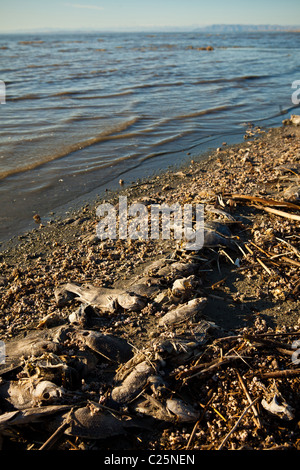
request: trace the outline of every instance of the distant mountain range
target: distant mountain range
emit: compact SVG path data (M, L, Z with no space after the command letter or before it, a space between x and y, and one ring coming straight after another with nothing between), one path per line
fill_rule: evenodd
M41 34L46 33L53 34L57 33L92 32L141 32L193 32L218 34L235 33L262 32L300 32L300 25L290 26L278 25L262 25L226 24L218 24L202 26L196 24L188 26L143 26L111 28L90 28L76 29L42 28L27 30L17 30L9 32L12 34ZM10 34L7 32L0 32L0 34Z
M295 31L300 32L300 26L296 26L270 25L255 25L231 24L233 25L227 24L217 24L213 25L200 27L193 30L198 32L217 33L233 33L238 32L236 33L249 32L293 32Z

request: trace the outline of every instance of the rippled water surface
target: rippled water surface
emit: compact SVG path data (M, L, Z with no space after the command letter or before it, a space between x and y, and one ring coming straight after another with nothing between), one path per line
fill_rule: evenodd
M218 35L195 33L122 33L74 34L0 35L0 78L6 84L6 104L0 104L0 236L2 240L33 226L32 215L37 212L46 217L68 204L73 205L116 185L120 177L129 182L186 160L187 154L196 155L225 141L229 143L241 140L248 122L264 126L280 125L286 110L291 109L292 81L299 79L300 55L300 33L262 33ZM210 45L214 50L202 50Z

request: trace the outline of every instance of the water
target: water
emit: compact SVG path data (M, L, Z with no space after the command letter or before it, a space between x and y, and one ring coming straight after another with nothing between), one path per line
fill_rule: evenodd
M214 35L199 33L68 33L62 34L0 35L0 78L6 84L6 104L0 104L0 240L4 240L34 226L32 217L35 212L46 217L52 212L58 213L61 208L73 207L108 189L115 188L120 177L129 182L186 160L187 154L196 155L225 141L229 143L242 140L248 122L265 126L280 125L287 109L291 109L292 81L299 79L300 53L300 35L296 33L261 33ZM200 50L196 48L213 46L213 51Z

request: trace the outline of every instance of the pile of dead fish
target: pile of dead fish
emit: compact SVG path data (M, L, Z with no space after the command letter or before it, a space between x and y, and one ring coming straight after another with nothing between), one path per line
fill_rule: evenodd
M200 345L207 341L207 333L213 325L204 320L197 322L189 332L178 337L173 333L168 337L175 325L181 325L193 318L204 308L207 299L194 297L180 304L181 299L198 283L194 274L197 264L189 262L158 262L149 267L147 277L139 279L127 290L100 288L89 285L85 287L70 283L62 286L54 292L58 306L70 305L70 315L63 320L52 316L41 321L37 329L29 332L24 338L13 340L6 345L6 362L1 367L0 397L2 410L7 410L0 417L0 430L2 434L8 429L38 422L45 423L45 418L53 415L52 425L68 420L64 433L83 438L102 439L125 432L128 427L145 426L140 416L151 414L151 398L134 401L142 392L164 389L166 385L162 377L163 371L170 366L169 361L179 364ZM104 314L112 315L120 309L129 312L139 312L150 302L164 302L168 296L155 281L163 276L174 280L172 289L169 294L178 305L164 314L157 322L157 337L142 350L136 350L133 343L111 334L101 333L96 321ZM154 412L158 419L188 421L195 420L199 414L180 399L168 397L162 402L155 400ZM97 396L98 402L87 400L82 384L97 380L102 383L103 371L107 375L104 396ZM123 407L133 402L137 420L134 415L121 418ZM81 305L75 309L72 303L80 301ZM153 275L153 286L149 281L154 272L159 273ZM72 420L68 413L72 409Z
M49 439L40 447L44 449L55 447L57 440L64 435L84 439L101 440L126 433L133 429L153 429L153 421L166 424L197 423L201 414L201 408L185 399L181 391L187 376L192 376L195 369L202 372L205 365L193 366L208 344L223 336L224 332L204 315L209 302L202 292L199 274L199 261L192 257L183 259L170 258L157 260L146 269L142 275L131 280L125 288L115 289L70 283L60 286L54 293L58 308L68 307L67 317L51 315L43 319L35 330L29 331L25 337L14 339L6 344L6 361L0 368L0 433L3 437L20 436L29 424L32 436L32 430L47 432ZM155 305L159 313L155 319L147 344L142 347L135 346L135 338L128 339L105 332L103 321L120 311L129 315L140 314L148 305ZM219 232L207 230L206 243L215 246L221 245L234 247L234 243L230 237ZM210 371L215 372L218 361L212 359ZM226 364L224 358L218 363Z

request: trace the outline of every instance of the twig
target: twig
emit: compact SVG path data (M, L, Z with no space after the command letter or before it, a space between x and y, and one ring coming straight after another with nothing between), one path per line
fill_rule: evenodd
M227 280L227 275L226 277L216 282L210 286L210 289L214 290L215 289L219 287Z
M242 388L247 398L249 403L251 404L252 402L251 398L244 382L238 370L236 370L236 372ZM260 428L262 427L259 415L257 409L255 405L252 405L252 407L254 415L254 419L258 428Z
M285 256L281 256L283 257L281 259L286 262L286 263L291 264L295 266L300 267L300 262L292 259Z
M45 442L39 449L40 450L49 450L63 434L66 428L68 428L72 419L73 408L72 408L63 422L56 430Z
M285 378L299 376L300 374L300 370L299 368L297 369L288 369L276 371L268 372L262 373L264 372L259 372L252 375L259 375L259 377L264 378Z
M289 344L269 339L267 339L249 334L245 334L244 336L245 340L247 340L254 344L259 344L263 345L267 347L273 347L282 352L285 354L293 355L293 351L290 345Z
M290 243L287 241L283 239L276 237L277 240L282 242L286 244L289 248L291 248L294 253L300 258L300 251Z
M236 429L243 418L244 416L249 410L260 398L261 397L258 397L250 403L243 412L242 414L233 427L223 440L217 450L221 450L224 445L227 441L231 435Z
M222 366L230 363L234 361L242 358L242 356L224 356L220 361L220 359L207 367L203 369L202 369L194 374L184 378L187 380L208 372L210 372L215 369ZM199 370L199 366L194 366L198 368Z
M265 270L269 275L272 275L272 273L268 267L258 258L257 259L257 260L259 263Z
M268 257L271 256L266 252L260 247L251 241L249 243L252 245ZM253 255L253 252L252 253Z
M220 252L220 254L224 254L230 261L232 264L235 264L231 257L222 249L218 252Z
M276 201L272 199L266 199L258 197L246 195L233 194L235 195L231 195L232 200L233 199L241 199L248 200L252 202L256 202L262 204L264 204L269 206L288 207L286 208L299 209L300 211L300 206L289 202L283 201Z
M258 206L254 206L258 208L258 209L262 209L265 211L273 214L278 215L282 217L288 218L292 220L295 220L300 221L300 215L291 214L286 212L275 209L273 209L268 207Z

